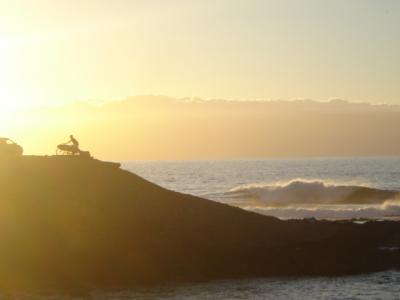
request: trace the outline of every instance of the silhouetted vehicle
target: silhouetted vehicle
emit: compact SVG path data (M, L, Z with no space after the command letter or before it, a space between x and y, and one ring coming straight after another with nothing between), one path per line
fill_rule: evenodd
M59 155L77 155L90 158L91 156L89 151L83 151L79 149L78 149L72 145L69 145L61 144L57 146L57 149L56 154Z
M0 157L14 157L21 156L23 153L23 148L19 145L15 143L15 142L8 138L0 138Z
M59 144L57 147L57 151L56 154L59 155L78 155L80 154L80 150L74 146L72 145L63 144Z
M67 143L59 144L57 147L56 154L59 155L77 155L90 158L91 156L89 151L83 151L79 149L79 142L72 136L74 135L70 135L70 139Z

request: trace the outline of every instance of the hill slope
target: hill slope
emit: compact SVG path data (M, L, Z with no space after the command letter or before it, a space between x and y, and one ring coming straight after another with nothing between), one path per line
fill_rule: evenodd
M400 224L396 222L372 222L362 225L345 222L282 221L203 199L166 190L112 164L78 157L23 157L17 159L1 161L0 182L0 288L13 289L113 288L130 286L134 284L200 280L232 277L290 275L338 275L381 270L400 265L398 251L383 251L380 246L395 247L400 245Z

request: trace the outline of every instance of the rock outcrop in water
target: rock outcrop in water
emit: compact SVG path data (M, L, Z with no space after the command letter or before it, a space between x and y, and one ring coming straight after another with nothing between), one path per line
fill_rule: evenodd
M10 290L43 290L64 289L123 288L138 284L158 283L172 281L192 281L222 278L269 276L340 275L383 270L400 266L400 223L396 222L368 222L362 225L351 222L335 222L308 220L298 221L283 221L203 199L166 190L122 169L116 164L75 157L23 157L1 161L0 173L0 288Z

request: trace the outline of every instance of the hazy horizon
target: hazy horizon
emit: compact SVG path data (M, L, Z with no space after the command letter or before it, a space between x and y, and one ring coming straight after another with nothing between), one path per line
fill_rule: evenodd
M97 105L86 102L78 102L65 105L25 109L8 115L9 129L6 129L3 121L3 132L24 146L26 154L54 154L57 145L68 139L68 135L72 133L80 140L82 149L91 151L94 156L102 159L121 160L181 160L204 159L249 159L272 158L324 157L347 156L385 156L400 155L400 139L397 139L397 124L400 117L400 105L358 103L337 99L326 102L307 100L283 101L205 99L197 98L173 98L165 96L144 95L131 97L118 101L112 101Z

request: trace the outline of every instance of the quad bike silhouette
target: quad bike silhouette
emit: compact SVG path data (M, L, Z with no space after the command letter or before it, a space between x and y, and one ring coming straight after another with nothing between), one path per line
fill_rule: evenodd
M91 156L89 151L83 151L76 147L77 146L64 144L59 144L57 147L56 151L56 155L62 155L79 156L86 157L90 158Z
M23 148L19 145L15 143L15 142L8 138L0 138L0 157L15 157L22 156L23 152Z

